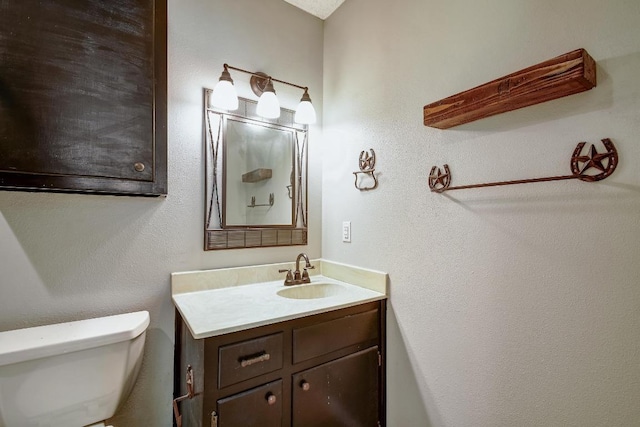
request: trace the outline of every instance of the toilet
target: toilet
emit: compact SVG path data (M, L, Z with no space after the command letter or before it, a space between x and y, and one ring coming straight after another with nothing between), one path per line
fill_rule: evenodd
M146 332L149 322L149 313L145 311L9 331L0 332L0 427L62 427L105 426L104 422L115 414L119 406L125 401L133 387L141 365Z

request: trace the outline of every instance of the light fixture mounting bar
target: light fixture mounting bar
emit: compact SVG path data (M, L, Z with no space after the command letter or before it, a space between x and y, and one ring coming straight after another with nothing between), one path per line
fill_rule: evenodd
M224 66L226 68L242 72L256 77L260 79L271 79L272 81L284 84L304 90L308 90L308 87L299 85L289 82L278 79L268 75L265 77L264 73L253 72L243 69L237 67L231 66L225 63Z

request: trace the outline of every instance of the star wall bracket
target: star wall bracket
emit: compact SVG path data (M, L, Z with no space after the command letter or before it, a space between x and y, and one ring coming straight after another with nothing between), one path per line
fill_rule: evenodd
M361 151L359 158L359 167L360 171L353 172L355 179L354 185L358 190L363 191L368 191L376 189L378 186L378 182L375 171L376 154L372 147L368 152ZM361 183L359 186L359 179L358 179L360 175L367 176L372 178L373 184L369 186L363 186Z
M605 152L599 152L593 143L584 153L585 142L580 142L576 147L573 153L570 162L572 175L566 175L518 180L504 181L456 186L451 186L451 174L449 166L445 164L442 169L433 165L428 178L428 184L431 191L441 193L445 191L464 189L542 182L577 179L587 182L593 182L603 180L612 174L616 168L618 163L618 153L613 143L609 138L601 139Z

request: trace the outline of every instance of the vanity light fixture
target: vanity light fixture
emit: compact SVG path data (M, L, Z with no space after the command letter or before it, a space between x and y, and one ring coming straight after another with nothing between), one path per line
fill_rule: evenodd
M231 76L225 63L223 71L218 83L216 85L210 100L211 105L226 110L235 110L239 107L238 98Z
M271 119L277 119L280 115L280 105L277 97L272 83L272 79L269 77L257 104L257 114L263 117Z
M306 87L304 93L298 106L295 113L294 119L296 123L308 124L312 124L316 122L316 115L315 110L312 103Z
M300 103L296 110L294 119L296 123L305 124L312 124L316 122L316 114L308 92L308 87L298 85L274 78L262 72L252 72L225 64L223 64L224 69L218 83L215 87L210 99L211 106L227 110L234 110L238 108L238 97L233 84L229 71L231 69L251 75L250 84L253 91L259 98L257 109L258 115L270 119L274 119L280 117L280 106L273 86L273 82L277 82L298 88L304 90Z

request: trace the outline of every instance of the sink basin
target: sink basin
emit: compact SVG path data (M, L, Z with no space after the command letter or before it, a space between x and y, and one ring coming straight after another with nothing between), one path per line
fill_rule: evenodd
M292 299L315 299L328 297L337 295L344 292L344 288L338 284L332 283L311 283L313 284L296 285L283 289L277 292L279 296Z

